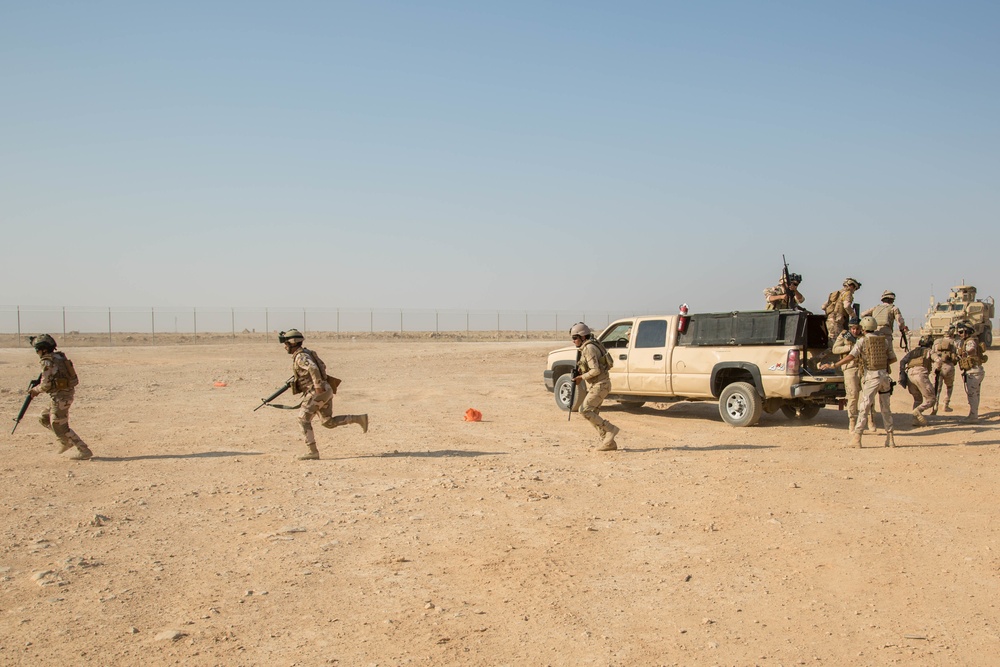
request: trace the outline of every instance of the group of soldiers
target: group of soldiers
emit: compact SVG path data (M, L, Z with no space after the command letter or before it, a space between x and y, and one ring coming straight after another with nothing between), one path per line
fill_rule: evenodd
M305 438L307 451L298 457L299 460L316 460L320 458L312 423L317 413L322 419L321 423L326 429L356 423L366 434L368 429L368 415L333 415L333 398L341 381L327 373L326 365L315 352L304 347L304 335L296 329L280 332L279 339L292 359L293 375L286 384L294 393L303 395L301 403L291 409L298 409L298 421ZM49 395L50 403L42 412L39 418L41 425L53 431L60 444L58 454L76 448L73 460L89 460L94 455L88 446L69 425L69 412L79 380L72 362L57 347L56 341L47 333L33 338L31 342L40 359L42 372L29 391L32 398L44 392Z
M851 444L860 448L863 434L873 418L876 395L886 434L885 447L895 447L894 426L889 399L894 383L890 376L891 365L898 360L893 345L894 325L898 323L903 347L907 347L908 328L899 309L895 304L896 294L888 289L882 294L881 303L860 313L854 305L854 294L862 285L857 279L848 276L840 289L831 293L823 305L832 353L841 355L837 362L818 365L821 370L842 369L844 375ZM955 324L940 338L923 335L916 346L899 359L900 382L913 396L913 418L915 427L927 426L926 411L936 412L940 392L944 392L944 412L950 412L956 365L962 372L970 409L965 421L974 423L979 417L980 389L984 377L985 345L979 341L971 324L960 322ZM785 273L777 286L764 290L767 309L793 308L805 300L798 288L802 275Z

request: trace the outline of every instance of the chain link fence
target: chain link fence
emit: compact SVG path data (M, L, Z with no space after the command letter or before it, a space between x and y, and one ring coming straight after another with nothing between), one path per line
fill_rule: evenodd
M280 330L296 328L306 333L366 334L387 333L438 333L467 334L480 333L543 335L547 338L564 335L575 322L585 321L594 329L601 329L616 319L634 314L606 311L595 312L431 309L240 307L173 308L169 307L92 307L0 306L0 335L7 345L22 345L30 334L48 333L66 338L84 337L96 345L103 336L109 346L126 337L141 336L144 342L155 342L159 337L164 343L201 338L212 339L227 335L233 339L265 339Z

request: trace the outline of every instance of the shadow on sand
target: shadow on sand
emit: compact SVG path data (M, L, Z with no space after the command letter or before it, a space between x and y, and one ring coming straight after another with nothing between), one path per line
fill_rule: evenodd
M213 458L247 456L255 456L262 455L262 452L246 451L239 452L233 451L221 451L217 452L198 452L187 454L162 454L116 457L98 456L94 456L90 461L115 462L120 462L144 460L160 460L179 459L202 458Z

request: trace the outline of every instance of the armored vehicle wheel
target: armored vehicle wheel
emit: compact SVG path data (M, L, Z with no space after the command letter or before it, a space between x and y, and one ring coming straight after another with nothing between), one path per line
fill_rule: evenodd
M989 348L992 346L992 342L993 338L992 331L991 329L986 329L983 334L983 342L986 347Z
M726 386L721 393L719 403L720 414L725 422L736 427L743 427L755 425L760 419L763 409L763 401L753 385L745 382L735 382Z
M801 406L797 406L785 404L781 406L781 410L784 415L790 419L803 421L813 419L819 412L821 405L810 403Z
M574 380L569 372L559 377L554 386L554 394L556 405L563 411L570 411L570 406L569 402ZM573 411L578 410L587 392L586 383L582 382L577 385L574 400Z

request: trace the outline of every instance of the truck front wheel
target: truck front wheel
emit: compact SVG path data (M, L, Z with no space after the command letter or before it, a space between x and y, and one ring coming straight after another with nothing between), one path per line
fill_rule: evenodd
M571 373L565 373L558 378L554 387L554 396L556 404L561 411L570 411L570 396L572 392L573 384L573 379ZM587 392L586 385L583 381L577 385L573 403L572 410L576 411L582 403L583 399Z
M720 414L725 422L736 427L745 427L755 425L760 419L763 409L763 401L753 385L745 382L734 382L725 387L720 396L719 406Z

